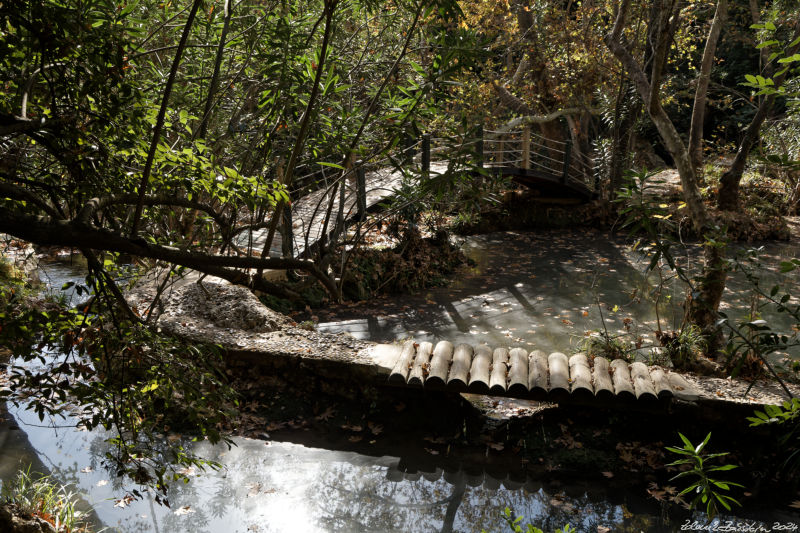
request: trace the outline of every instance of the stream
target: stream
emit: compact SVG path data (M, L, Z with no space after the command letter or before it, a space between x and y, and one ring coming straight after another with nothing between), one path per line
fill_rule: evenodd
M607 232L582 228L578 231L558 230L531 232L501 232L468 237L461 248L473 264L461 268L448 286L430 288L414 295L391 296L339 306L318 313L318 330L333 332L345 331L358 338L376 341L391 341L411 337L418 341L449 340L454 343L486 343L492 346L520 346L529 350L561 351L569 354L579 350L588 332L606 330L612 336L642 337L645 347L657 344L653 334L658 328L658 319L663 330L678 329L681 325L686 288L678 278L666 279L657 316L653 295L660 283L657 274L643 275L649 259L634 251L625 239L610 237ZM800 246L797 242L777 243L763 243L761 285L768 289L776 284L800 297L800 272L780 273L780 261L799 256ZM732 319L742 318L751 307L752 287L742 273L734 273L729 278L720 308L729 312ZM766 316L774 330L791 332L793 323L786 315ZM691 273L699 268L696 248L687 256L676 256L676 261ZM737 245L729 254L744 251L746 247ZM800 358L800 353L791 353L792 358Z
M407 532L456 532L507 531L499 516L506 506L548 532L569 523L581 532L624 531L680 531L686 517L669 518L661 504L639 489L595 481L541 480L514 480L466 471L416 468L413 455L398 457L375 449L368 454L323 447L316 438L310 446L300 434L294 442L235 438L235 448L186 441L186 446L223 465L219 471L191 472L188 484L174 483L169 492L170 508L156 504L149 492L140 500L120 501L126 490L133 489L103 469L99 462L108 446L103 431L80 431L62 420L41 423L33 413L9 405L0 427L0 484L8 483L19 469L42 471L71 486L94 511L94 522L109 531L170 533L197 532L220 533L325 531L330 532L402 531ZM460 271L454 283L410 296L377 299L373 303L335 307L318 316L320 330L351 332L354 336L381 341L413 336L417 340L483 341L496 345L520 344L546 350L571 350L589 329L625 330L625 318L637 319L628 326L644 337L651 336L656 320L653 305L640 296L652 289L654 279L642 276L642 260L618 241L598 232L555 231L534 233L499 233L467 238L463 248L475 264ZM82 279L81 269L58 263L42 266L41 277L53 288ZM799 517L777 510L760 513L761 524L797 522ZM748 297L745 284L735 279L725 305L736 307ZM770 257L796 257L797 245L771 244L766 251ZM670 324L680 316L680 308L670 302L659 311L662 322ZM797 286L797 277L778 275L776 262L768 280ZM676 282L669 285L673 302L683 293Z

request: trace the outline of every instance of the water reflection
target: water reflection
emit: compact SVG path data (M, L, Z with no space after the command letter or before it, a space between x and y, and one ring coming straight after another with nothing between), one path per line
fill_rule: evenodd
M359 532L371 531L436 532L500 530L499 512L507 506L550 530L569 522L581 531L596 531L598 524L622 532L630 523L658 525L658 507L622 493L612 497L601 487L586 485L547 487L532 479L526 482L497 479L484 472L477 475L435 468L426 473L414 472L413 464L398 457L361 455L353 452L308 448L297 444L238 439L233 449L201 443L189 445L204 456L224 464L219 472L192 476L188 484L176 483L169 494L171 509L155 505L149 496L121 507L116 503L126 488L100 468L97 458L107 449L102 432L83 432L73 429L55 430L30 424L37 420L28 413L14 414L29 438L5 443L2 450L4 473L37 458L62 481L76 486L104 524L125 532L279 532L302 531ZM644 507L635 520L628 509Z
M655 342L653 333L658 327L658 318L663 329L678 328L682 319L685 288L677 278L666 279L657 316L653 302L654 292L660 283L657 275L643 275L648 260L623 241L598 230L565 231L555 230L532 233L508 232L468 237L463 248L476 265L462 270L452 285L427 290L416 295L384 298L372 303L320 311L320 331L347 331L358 338L386 341L412 336L417 340L447 340L471 343L484 342L494 346L514 345L551 351L570 351L579 346L587 331L605 328L612 334L626 332L625 323L629 318L631 332L648 342ZM770 243L765 246L762 288L778 283L797 293L800 288L798 273L779 274L779 261L798 255L798 244ZM731 276L721 307L735 317L742 317L750 309L752 293L744 275ZM698 268L699 253L696 248L678 259L682 267L691 272ZM783 315L769 317L774 326L791 332L792 320Z
M108 448L105 433L46 426L30 413L12 409L12 418L0 424L0 482L8 482L20 468L49 471L60 481L74 485L96 512L98 522L127 533L206 532L210 533L322 531L341 532L387 531L420 532L471 532L504 530L498 515L506 506L548 531L569 523L581 531L598 532L598 525L613 531L679 531L681 522L665 523L659 503L645 498L642 490L590 482L571 484L515 477L514 472L488 473L475 463L452 469L444 460L420 464L408 457L373 456L335 449L308 448L299 444L238 439L234 449L202 443L186 443L203 456L224 464L220 471L191 476L189 484L175 483L169 495L171 508L156 505L148 493L141 501L119 502L127 487L102 468L101 460ZM466 248L477 263L453 285L414 296L335 312L340 321L323 324L321 329L347 329L359 337L380 340L407 336L473 342L477 339L494 344L533 344L544 350L567 349L589 329L600 327L600 301L607 327L622 331L624 317L638 318L643 335L656 325L652 306L640 297L652 290L655 280L642 277L640 259L601 233L551 232L534 235L510 233L470 238ZM82 272L68 265L46 266L51 286L58 288L66 281L81 281ZM747 297L735 283L726 300L730 306ZM660 313L663 320L674 321L681 309L665 304ZM783 257L794 248L777 246L769 251L776 257ZM677 283L672 285L675 300L681 299ZM616 314L607 312L615 304L621 308Z

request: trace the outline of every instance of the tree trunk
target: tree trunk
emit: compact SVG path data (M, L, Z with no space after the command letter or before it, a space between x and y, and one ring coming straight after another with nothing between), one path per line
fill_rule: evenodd
M703 248L704 260L703 272L695 292L687 297L686 316L689 323L697 325L702 328L709 341L709 352L713 353L720 348L716 324L720 302L725 288L727 273L725 262L725 246L712 243L705 243Z
M607 45L627 71L642 100L667 149L673 157L680 177L684 197L694 228L699 235L704 236L706 232L711 232L711 239L719 240L718 229L714 228L699 191L697 176L688 151L673 123L662 107L658 96L662 75L661 69L665 63L673 29L676 25L678 14L676 10L672 19L659 10L653 10L648 33L658 41L649 43L653 47L651 79L647 79L643 69L622 41L622 32L631 0L623 0L618 9L613 31L606 38ZM713 342L716 337L716 313L724 290L727 272L724 266L724 247L708 239L704 244L704 267L697 286L686 302L687 318L703 330L706 336ZM653 31L653 25L658 25L658 31Z
M621 81L616 103L610 166L609 171L609 198L613 199L622 185L622 178L625 171L630 165L630 155L635 123L641 111L641 104L638 98L629 94L630 84L626 81Z
M689 143L689 151L692 164L696 172L701 172L703 163L703 129L707 99L707 95L716 47L718 42L722 27L727 17L728 5L727 0L718 0L714 17L710 28L702 58L700 71L698 76L690 128Z
M746 131L737 151L734 161L731 166L722 176L717 201L719 209L727 211L737 210L739 206L739 186L749 154L759 137L761 125L770 114L775 103L775 94L771 94L762 100L756 113ZM792 40L799 42L785 52L788 57L800 51L800 27L797 27ZM788 69L774 78L774 86L776 90L783 85Z

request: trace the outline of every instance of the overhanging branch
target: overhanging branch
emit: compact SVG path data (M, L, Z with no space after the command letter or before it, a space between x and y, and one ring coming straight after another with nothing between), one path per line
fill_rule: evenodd
M505 133L512 130L517 127L532 124L539 124L551 122L563 116L579 114L585 112L593 113L598 113L602 110L596 108L575 107L558 110L545 115L529 115L512 119L504 125L498 128L498 132Z
M28 134L44 130L60 128L68 120L65 116L48 120L44 118L40 119L30 119L8 114L0 114L0 136L16 134Z
M277 286L249 273L252 270L301 270L313 276L321 282L334 298L338 299L338 289L333 281L312 260L295 258L264 258L248 256L227 256L187 250L148 242L141 238L131 238L109 231L74 222L55 220L47 217L13 214L3 211L0 215L0 231L39 245L71 247L102 250L158 260L186 267L254 289L274 292Z

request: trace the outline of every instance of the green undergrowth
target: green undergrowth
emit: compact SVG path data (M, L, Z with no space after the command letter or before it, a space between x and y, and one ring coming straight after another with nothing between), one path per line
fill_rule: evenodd
M490 206L478 215L467 217L457 217L451 223L452 230L458 235L471 235L499 231L534 229L549 229L572 228L577 226L610 228L616 219L616 213L613 205L607 201L600 199L584 202L574 199L550 199L538 197L527 191L512 191L505 195L502 204Z
M417 231L408 231L396 247L389 249L370 248L361 250L355 254L345 275L343 290L346 299L363 300L378 294L391 294L415 292L431 286L441 285L447 282L447 275L466 262L466 258L459 248L451 243L446 233L440 232L432 238L423 238Z
M432 237L422 237L418 231L408 231L397 245L391 248L364 248L356 250L348 259L348 266L345 272L342 290L344 298L348 300L364 300L383 294L412 293L430 287L446 284L449 280L448 276L459 266L469 261L456 245L452 244L444 231ZM325 306L328 302L328 295L319 283L309 284L304 281L286 281L286 286L301 295L301 300L294 302L271 295L260 295L261 301L272 309L285 314ZM341 256L336 256L334 263L341 262Z
M0 253L0 303L8 302L14 295L19 295L23 293L27 293L30 288L26 282L26 278L23 272L15 267L12 262Z
M2 503L10 512L23 519L32 520L40 520L48 523L59 533L89 533L93 530L85 518L86 514L78 509L78 495L50 477L30 472L30 468L19 471L15 479L8 484L3 486L2 497Z

